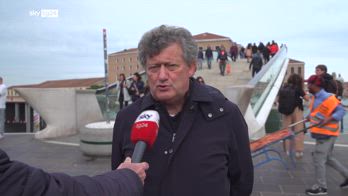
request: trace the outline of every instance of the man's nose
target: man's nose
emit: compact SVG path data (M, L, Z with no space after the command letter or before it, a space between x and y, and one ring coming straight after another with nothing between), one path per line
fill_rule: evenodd
M163 65L161 65L159 72L159 79L163 79L162 80L167 78L168 72L167 68Z

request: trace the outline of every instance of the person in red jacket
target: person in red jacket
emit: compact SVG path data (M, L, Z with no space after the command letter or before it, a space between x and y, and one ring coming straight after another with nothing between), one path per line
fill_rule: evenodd
M278 52L279 48L277 43L273 40L271 45L270 48L270 54L272 57Z

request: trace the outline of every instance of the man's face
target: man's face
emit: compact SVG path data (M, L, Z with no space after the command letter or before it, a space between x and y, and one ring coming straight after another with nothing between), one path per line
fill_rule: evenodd
M320 91L321 88L317 86L314 84L309 83L307 84L308 92L314 95L315 94L319 91Z
M161 51L160 54L148 59L147 60L146 70L148 78L148 82L150 89L150 91L155 100L168 104L175 104L183 101L186 93L189 88L189 78L194 75L196 70L196 66L194 63L190 66L186 64L183 58L183 53L181 48L178 44L174 43Z
M309 93L314 94L313 89L313 85L310 83L308 83L307 86Z
M317 76L321 76L320 75L324 74L324 71L318 68L316 68L315 72Z

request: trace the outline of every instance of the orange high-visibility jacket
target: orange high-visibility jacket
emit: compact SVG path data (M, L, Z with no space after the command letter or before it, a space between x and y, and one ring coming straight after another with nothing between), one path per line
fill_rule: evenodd
M324 119L330 117L335 109L340 103L340 101L333 95L331 95L325 100L317 107L313 110L314 98L314 96L313 96L309 107L311 112L310 117L310 122L311 126L315 124L317 124ZM328 123L322 126L318 127L314 127L310 129L311 133L324 134L322 135L338 136L340 132L339 131L339 125L338 121L334 120L333 120Z

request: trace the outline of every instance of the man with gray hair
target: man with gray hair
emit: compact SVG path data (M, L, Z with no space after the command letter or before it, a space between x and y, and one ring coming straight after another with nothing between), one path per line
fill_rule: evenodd
M3 139L4 135L5 127L5 116L6 102L7 92L7 88L5 84L3 84L3 79L4 78L0 77L0 140Z
M150 166L144 186L144 196L191 196L195 195L204 196L218 195L223 196L243 196L251 194L253 183L253 168L249 145L247 125L237 106L225 98L219 90L207 85L202 85L193 79L197 66L197 46L190 32L184 28L162 25L145 33L139 43L138 48L139 59L145 70L148 79L149 93L130 106L119 112L116 118L114 129L112 152L112 169L116 169L116 165L120 164L125 158L132 155L134 147L130 140L130 135L132 124L143 110L156 110L160 116L160 126L157 138L152 148L144 153L143 161L148 162Z

